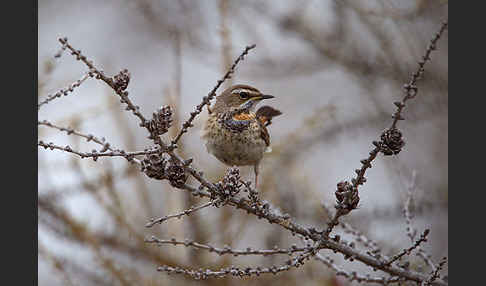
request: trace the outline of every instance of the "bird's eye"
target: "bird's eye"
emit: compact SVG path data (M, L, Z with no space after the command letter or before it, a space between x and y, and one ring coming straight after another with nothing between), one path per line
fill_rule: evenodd
M241 91L239 94L239 97L242 99L248 99L250 97L249 93L245 91Z

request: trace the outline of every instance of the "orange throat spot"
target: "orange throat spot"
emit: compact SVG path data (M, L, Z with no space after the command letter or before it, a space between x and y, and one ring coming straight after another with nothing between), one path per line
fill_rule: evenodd
M236 120L251 120L255 118L255 115L250 113L240 113L242 114L237 114L233 116L233 119Z

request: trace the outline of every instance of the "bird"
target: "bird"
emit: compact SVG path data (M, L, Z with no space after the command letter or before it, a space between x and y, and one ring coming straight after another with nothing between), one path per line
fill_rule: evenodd
M208 107L208 111L209 115L203 127L201 136L204 141L208 152L214 156L221 162L229 166L253 166L255 177L255 189L258 185L259 166L264 154L271 151L270 144L270 135L267 128L272 122L272 118L282 114L279 110L266 105L261 107L255 112L256 106L263 100L275 98L274 95L264 94L254 87L244 84L237 84L229 87L216 97L216 102L212 107Z

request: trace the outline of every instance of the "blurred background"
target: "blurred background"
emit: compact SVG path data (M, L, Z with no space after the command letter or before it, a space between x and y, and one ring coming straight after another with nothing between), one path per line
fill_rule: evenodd
M269 126L273 152L266 154L261 166L260 189L262 197L303 225L323 228L328 218L321 205L333 206L337 181L351 179L383 129L390 125L395 102L403 97L402 86L416 69L428 43L448 15L448 1L402 0L241 1L229 0L207 1L114 1L75 1L46 0L38 2L38 101L81 78L88 69L66 51L60 59L53 58L60 48L58 37L68 37L70 44L81 51L109 76L125 68L131 73L129 96L148 119L159 106L168 104L175 110L174 124L165 140L176 134L181 124L214 86L246 45L257 44L218 93L231 84L246 83L277 97L268 104L284 112ZM217 269L229 266L267 266L284 263L287 255L234 257L222 256L180 246L160 246L144 243L144 238L154 235L162 239L191 239L218 247L270 249L276 246L286 248L302 242L277 226L268 224L231 207L207 208L189 217L146 228L149 219L176 213L206 201L173 189L167 182L150 179L123 158L101 158L96 162L58 151L38 149L38 273L39 285L190 285L194 284L231 285L294 285L304 281L306 285L355 285L342 278L335 278L334 273L319 261L310 261L303 267L279 274L240 279L231 278L194 281L181 275L167 275L156 270L161 265ZM399 156L379 156L367 174L367 182L360 190L360 207L344 219L379 244L385 254L393 254L411 245L402 211L410 185L415 184L413 202L414 226L420 232L430 227L429 241L422 246L436 262L448 253L448 37L445 31L419 85L419 95L409 102L403 113L406 120L398 123L407 143ZM42 107L37 118L105 138L115 147L129 152L151 147L146 131L138 126L138 119L125 111L114 92L102 82L90 78L73 92ZM183 157L194 157L194 165L213 181L221 180L227 167L206 152L199 133L207 114L206 108L182 140L178 151ZM87 152L100 147L81 138L39 125L39 140ZM335 255L337 264L346 270L377 274L358 262L343 262L340 255ZM431 270L419 259L411 257L412 269L427 273ZM254 180L251 167L241 167L244 180Z

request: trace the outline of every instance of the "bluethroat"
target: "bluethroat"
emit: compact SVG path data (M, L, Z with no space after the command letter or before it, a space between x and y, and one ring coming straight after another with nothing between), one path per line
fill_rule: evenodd
M270 151L270 136L266 127L271 124L272 118L281 114L281 112L269 106L262 106L255 112L255 108L262 100L273 98L275 96L263 94L257 89L248 85L238 84L228 88L216 97L216 102L212 108L208 108L209 116L203 128L202 137L205 143L208 152L213 155L220 161L225 164L231 166L244 166L249 165L254 167L255 179L255 188L258 184L259 165L263 157L264 153Z

